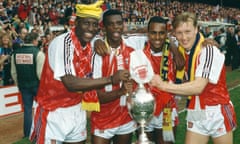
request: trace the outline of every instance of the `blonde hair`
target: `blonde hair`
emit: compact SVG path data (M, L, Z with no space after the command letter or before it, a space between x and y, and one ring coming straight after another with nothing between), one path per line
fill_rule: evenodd
M0 47L3 47L3 38L5 37L9 38L9 41L7 49L8 48L12 48L13 43L12 38L12 36L8 33L4 31L1 30L0 33Z
M197 16L193 13L188 12L184 12L180 14L175 17L172 23L173 29L176 29L181 23L188 22L192 22L195 28L196 26L197 28Z

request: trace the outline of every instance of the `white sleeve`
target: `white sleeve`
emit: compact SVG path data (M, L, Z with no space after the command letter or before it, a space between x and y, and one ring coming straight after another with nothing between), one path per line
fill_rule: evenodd
M37 65L37 69L36 67L37 70L36 70L39 81L41 78L42 70L44 65L45 59L45 54L41 51L39 51L37 55L37 63L36 61Z
M94 52L93 58L92 62L93 60L93 78L98 78L102 77L102 57L95 53Z
M14 55L12 55L11 58L11 75L16 85L18 85L17 76L16 66L15 63L14 59Z
M123 37L123 40L125 44L135 49L135 50L139 49L142 50L144 48L145 44L145 43L148 39L147 36L143 35L128 35L130 36Z
M195 77L200 77L204 78L209 79L209 82L215 84L218 82L220 74L222 70L224 64L225 56L220 51L217 47L208 45L206 48L202 48L202 49L199 56L199 62L196 69Z
M60 80L61 77L67 74L77 75L75 73L75 69L73 63L73 51L74 51L72 43L68 39L68 44L65 44L65 36L67 35L61 35L52 40L52 41L49 46L48 51L49 64L54 74L54 79L59 80ZM66 45L68 45L68 48L66 48ZM64 52L65 51L67 52Z

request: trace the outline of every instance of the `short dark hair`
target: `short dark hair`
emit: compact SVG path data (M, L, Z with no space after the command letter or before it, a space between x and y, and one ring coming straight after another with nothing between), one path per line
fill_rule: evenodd
M34 39L35 40L38 39L39 35L39 34L35 32L31 32L29 33L28 33L24 39L24 43L32 43Z
M158 16L154 16L152 17L151 17L148 23L148 29L149 31L150 24L153 23L161 23L166 25L166 29L167 27L167 22L168 20L162 17Z
M224 28L220 28L220 32L223 33L225 32L225 29Z
M103 13L102 21L103 19L103 25L105 26L107 22L107 17L113 15L120 15L122 18L122 12L116 9L110 9L106 11Z

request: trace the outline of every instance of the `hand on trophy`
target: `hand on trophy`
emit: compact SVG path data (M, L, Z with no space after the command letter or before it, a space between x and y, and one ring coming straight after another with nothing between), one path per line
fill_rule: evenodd
M123 81L122 85L121 90L124 91L124 92L127 96L132 95L133 89L133 80L126 80L128 81Z
M128 81L130 78L130 74L128 70L118 70L112 77L112 82L113 86L115 84L117 84L121 81Z
M156 87L162 90L164 89L165 82L163 81L162 80L160 76L158 75L154 75L152 79L149 84L150 84L150 86Z

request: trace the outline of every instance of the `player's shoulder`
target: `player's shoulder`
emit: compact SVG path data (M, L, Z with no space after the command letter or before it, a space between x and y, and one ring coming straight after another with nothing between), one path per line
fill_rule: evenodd
M201 53L206 53L206 55L213 56L221 57L223 54L224 56L224 54L219 47L216 47L218 46L207 44L209 45L207 45L203 47L202 48Z
M210 49L214 50L218 50L220 49L216 46L211 44L209 44L205 46L202 46L202 49L205 50L212 50Z
M59 45L64 44L62 43L70 40L70 33L68 32L66 33L64 33L57 36L51 41L50 45L54 45L52 44L56 45Z

